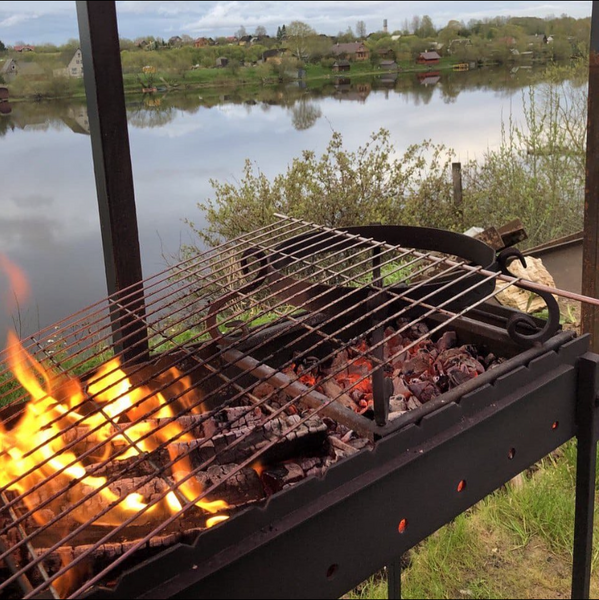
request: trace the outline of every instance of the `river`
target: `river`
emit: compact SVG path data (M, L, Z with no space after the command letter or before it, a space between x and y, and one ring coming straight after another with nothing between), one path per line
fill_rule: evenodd
M502 119L523 120L523 98L534 77L529 69L433 74L425 78L404 74L396 80L357 81L304 86L294 85L260 91L241 89L233 91L201 90L190 93L128 98L127 104L144 277L162 271L182 243L194 242L185 218L201 226L203 216L196 204L211 196L210 179L233 181L240 177L245 160L250 157L269 177L281 172L303 150L324 151L333 129L341 132L348 147L354 149L366 142L370 134L382 127L389 129L398 152L427 138L455 149L458 160L467 161L500 144ZM86 107L83 102L14 103L11 114L0 116L0 193L2 212L0 223L0 250L23 268L32 283L31 298L8 315L0 315L0 335L15 322L21 334L32 333L106 296L102 249ZM0 280L0 289L6 299L6 280Z

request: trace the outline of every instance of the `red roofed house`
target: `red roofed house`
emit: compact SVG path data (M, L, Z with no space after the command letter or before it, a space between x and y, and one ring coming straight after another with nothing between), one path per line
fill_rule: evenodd
M439 64L441 59L440 55L436 52L424 52L420 54L417 60L417 64L430 65L434 65Z
M27 52L32 52L36 51L34 46L26 45L18 45L20 46L15 46L14 49L15 51L20 53Z

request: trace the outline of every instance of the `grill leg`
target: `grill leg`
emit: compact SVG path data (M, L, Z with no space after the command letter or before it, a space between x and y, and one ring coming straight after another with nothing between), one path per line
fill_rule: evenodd
M598 429L597 422L597 397L599 378L599 355L588 354L581 358L579 365L579 394L577 416L578 434L575 527L573 558L572 599L588 599L590 595L590 587L593 547L593 526L594 516Z
M402 576L401 557L389 563L387 567L388 577L388 598L391 600L401 600L402 596L401 587L401 574Z

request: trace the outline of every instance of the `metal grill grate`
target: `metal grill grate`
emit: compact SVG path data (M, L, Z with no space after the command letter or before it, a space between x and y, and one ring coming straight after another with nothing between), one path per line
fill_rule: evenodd
M275 223L200 254L144 282L145 311L140 312L138 286L99 303L23 341L23 350L2 355L0 402L5 404L0 431L11 432L23 419L29 407L48 398L36 398L15 379L15 370L30 370L45 394L58 400L51 407L59 412L45 420L43 442L27 451L37 462L0 487L0 560L12 574L0 584L0 594L17 584L26 599L47 591L60 598L59 582L98 550L144 520L145 530L122 554L68 592L73 599L108 578L114 570L181 519L198 514L198 504L216 496L225 483L256 463L281 440L306 426L315 415L325 415L372 439L375 426L295 375L287 368L307 361L304 374L317 371L336 352L355 346L355 329L368 344L350 358L350 364L367 358L374 368L352 383L354 387L371 378L375 392L374 413L378 425L386 423L388 395L382 382L383 370L399 356L384 356L387 325L395 324L393 336L435 316L438 324L413 340L401 353L419 345L514 284L541 293L550 306L550 322L542 332L532 320L519 315L507 327L516 341L533 343L556 333L552 292L585 301L590 300L521 281L507 274L508 255L503 256L503 273L493 257L487 265L436 251L425 251L349 231L339 231L280 215ZM175 454L168 451L244 397L251 404L224 427L230 428L261 408L262 419L219 451L229 452L246 442L257 428L264 428L294 407L299 416L226 475L224 479L203 488L194 483L196 476L214 464L218 454L175 476L179 466L199 449L197 444ZM50 569L48 563L92 527L102 523L136 493L157 480L163 482L155 495L95 539L62 567ZM62 531L65 522L114 484L144 465L149 470L132 487ZM152 363L125 361L111 346L115 328L128 352L150 346ZM77 401L57 409L56 404L73 387L76 373L82 383ZM119 404L132 390L119 388L127 378L141 394L123 411ZM259 353L270 344L274 326L278 336L291 338L273 352ZM168 517L148 518L171 498L177 507ZM126 456L117 475L101 476L111 463ZM266 381L276 392L260 398L254 391ZM65 440L59 465L52 445L59 439ZM293 357L274 370L273 360L287 352ZM76 486L82 489L75 501L64 504ZM214 435L204 434L199 447L211 444ZM12 452L0 441L0 460ZM273 404L274 395L283 392L287 401ZM207 514L197 522L198 532L206 526ZM151 402L158 393L165 398L160 406ZM333 378L339 371L332 370L324 378ZM42 373L33 361L45 365ZM95 477L95 486L83 485ZM83 464L86 474L76 476ZM163 453L169 460L154 460ZM104 394L115 391L108 402Z

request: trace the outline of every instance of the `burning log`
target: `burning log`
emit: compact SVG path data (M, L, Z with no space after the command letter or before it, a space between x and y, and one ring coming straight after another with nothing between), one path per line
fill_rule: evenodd
M280 462L299 455L315 452L322 448L327 438L327 425L316 415L312 416L309 420L287 435L283 435L285 431L295 426L302 418L298 415L292 415L270 420L260 427L240 427L215 435L210 441L196 440L189 442L176 442L170 445L181 454L192 449L192 459L196 467L211 459L215 459L218 464L240 463L253 455L272 442L277 443L265 453L263 460L268 463ZM239 438L246 438L240 442L235 444Z

